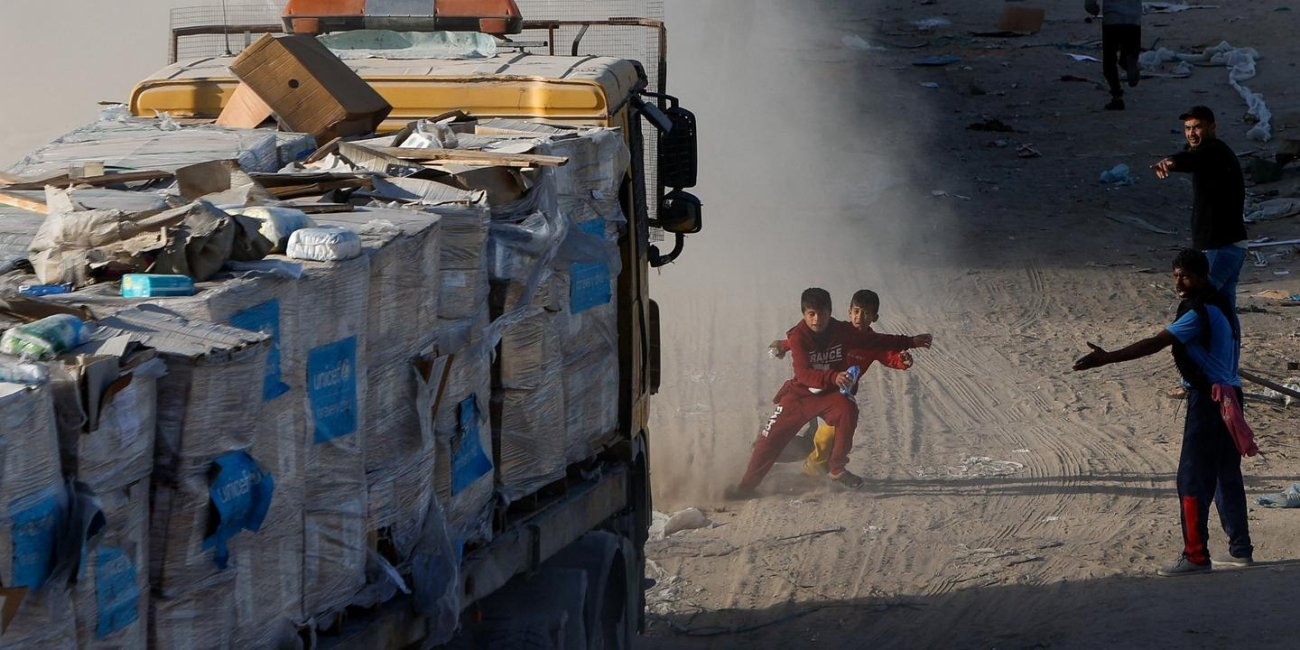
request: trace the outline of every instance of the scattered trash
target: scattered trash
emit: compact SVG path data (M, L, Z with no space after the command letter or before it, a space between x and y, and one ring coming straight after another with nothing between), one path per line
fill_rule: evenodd
M926 67L941 67L962 61L960 57L949 55L937 55L939 56L928 57L911 62L913 66Z
M1300 244L1300 239L1294 239L1278 241L1271 241L1271 238L1266 237L1248 243L1248 249L1294 245Z
M1077 62L1096 62L1100 63L1100 60L1092 56L1088 55L1077 54L1069 53L1064 54Z
M163 131L179 131L182 127L174 121L169 112L155 110L156 116L158 120L158 128Z
M1012 452L1013 453L1026 454L1031 453L1031 450L1027 449L1017 449Z
M970 197L962 195L956 194L951 194L945 190L934 190L930 193L932 197L945 197L956 198L969 201Z
M994 132L1015 132L1014 128L1000 120L991 118L982 121L969 124L966 128L968 130Z
M1031 143L1027 143L1020 146L1017 150L1017 156L1021 158L1037 158L1042 156L1042 153L1035 148Z
M996 148L1004 148L1010 145L1009 144L1008 141L999 139L1000 140L994 140L987 143L985 147Z
M881 51L886 49L882 47L872 46L869 41L856 34L847 34L841 38L841 42L846 48L858 51Z
M1256 498L1256 504L1261 506L1285 508L1300 508L1300 483L1296 483L1283 492L1263 496Z
M1256 76L1256 61L1263 57L1255 48L1236 48L1226 41L1221 41L1219 45L1207 48L1198 54L1176 53L1164 48L1140 55L1139 62L1144 67L1156 67L1164 62L1180 61L1185 63L1227 67L1229 71L1229 85L1246 101L1249 118L1256 123L1246 134L1249 139L1259 142L1267 142L1272 138L1271 127L1271 114L1261 94L1252 91L1240 83ZM1193 6L1189 8L1200 8L1204 6ZM1186 70L1190 73L1190 65Z
M86 342L94 330L94 325L68 314L56 314L33 322L19 325L5 331L0 338L0 353L16 356L26 360L47 360L78 346Z
M1300 293L1296 294L1292 294L1284 291L1273 289L1275 290L1265 290L1255 294L1255 297L1267 299L1271 299L1289 301L1295 301L1300 302Z
M935 28L945 26L951 25L950 19L939 17L912 21L912 24L918 29L922 31L929 31Z
M1106 211L1105 216L1110 220L1127 225L1158 234L1169 235L1175 234L1174 232L1157 227L1138 217L1129 214Z
M924 82L919 85L924 87L933 89L937 89L941 86L935 82Z
M968 457L962 460L961 467L948 467L949 475L956 477L993 477L1008 476L1021 471L1025 468L1025 464L1012 461L996 460L989 457Z
M1045 20L1046 10L1038 8L1018 7L1006 7L999 22L998 33L1016 36L1028 35L1039 32Z
M1290 271L1288 270L1280 270L1272 272L1276 276L1284 276L1289 275Z
M114 104L100 109L99 116L99 121L118 122L124 122L131 118L132 114L128 107L124 104Z
M1125 186L1132 185L1135 181L1130 174L1130 168L1125 164L1121 163L1112 168L1101 173L1100 178L1101 183Z
M1162 2L1144 2L1142 5L1144 13L1177 13L1194 9L1217 9L1218 5L1193 5L1184 3Z
M674 514L668 518L664 525L663 534L665 538L670 537L678 532L707 527L712 523L702 512L695 508L687 508Z

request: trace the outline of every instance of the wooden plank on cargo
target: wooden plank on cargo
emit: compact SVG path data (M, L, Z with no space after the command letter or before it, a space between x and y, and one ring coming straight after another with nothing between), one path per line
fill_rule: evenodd
M564 166L568 161L568 157L533 154L519 154L457 149L439 149L384 147L370 147L374 150L386 155L407 160L430 161L517 167L532 167L536 166L549 167Z
M59 186L70 186L87 185L97 187L117 183L151 181L168 179L174 176L174 172L156 170L97 175L81 178L71 178L65 175L50 179L0 186L0 190L39 190L48 185Z
M0 191L0 205L5 205L22 209L41 214L48 214L49 210L47 204L41 201L8 192Z
M306 214L325 214L346 213L355 211L354 205L345 203L293 203L289 206Z

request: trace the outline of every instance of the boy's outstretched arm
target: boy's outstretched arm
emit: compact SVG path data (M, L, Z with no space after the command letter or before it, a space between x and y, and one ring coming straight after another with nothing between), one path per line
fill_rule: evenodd
M934 337L930 334L922 334L913 336L881 334L876 332L852 330L849 335L851 347L864 350L902 351L915 348L930 348Z
M1076 360L1073 366L1074 371L1088 370L1110 364L1125 362L1154 354L1177 342L1177 338L1168 330L1164 330L1151 337L1139 341L1117 351L1107 351L1091 343L1087 344L1092 351L1088 354Z
M791 349L788 341L784 339L778 339L780 340L775 340L769 344L769 350L773 357L780 359L784 359L786 353Z

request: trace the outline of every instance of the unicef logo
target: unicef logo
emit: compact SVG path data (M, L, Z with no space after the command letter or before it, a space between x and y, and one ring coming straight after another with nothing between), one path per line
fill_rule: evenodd
M315 375L312 380L312 389L318 391L334 387L351 380L353 373L352 363L346 359L342 359L337 366L321 372Z

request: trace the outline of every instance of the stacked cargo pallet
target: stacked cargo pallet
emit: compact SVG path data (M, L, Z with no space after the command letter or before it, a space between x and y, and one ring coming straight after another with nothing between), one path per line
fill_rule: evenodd
M489 150L503 143L569 159L562 168L506 168L499 176L521 181L513 194L475 187L485 167L438 181L361 172L369 181L345 204L313 217L317 225L350 231L360 240L361 255L336 261L307 261L276 253L259 262L232 264L182 297L123 298L115 284L92 285L41 299L49 308L92 316L98 327L89 343L41 364L49 378L0 386L0 554L0 589L28 587L0 647L177 648L270 647L294 640L305 625L324 625L350 605L370 602L376 575L408 575L417 548L452 548L490 541L494 503L516 501L565 476L570 465L587 460L618 423L617 242L624 221L619 200L629 157L616 131L545 129L521 135L498 126L476 134L469 126L462 146ZM303 153L302 137L265 131L187 127L167 132L131 121L92 125L41 149L10 172L37 174L98 160L129 168L173 169L214 159L236 159L245 171L274 172ZM146 211L183 201L169 179L140 190L76 190L65 195L85 209ZM11 268L42 222L25 213L6 222L0 245L0 292L33 282L29 273ZM67 546L62 518L82 511L94 503L105 524L86 540L80 559L53 555ZM431 529L449 536L441 546L426 540ZM0 317L0 332L16 325Z

